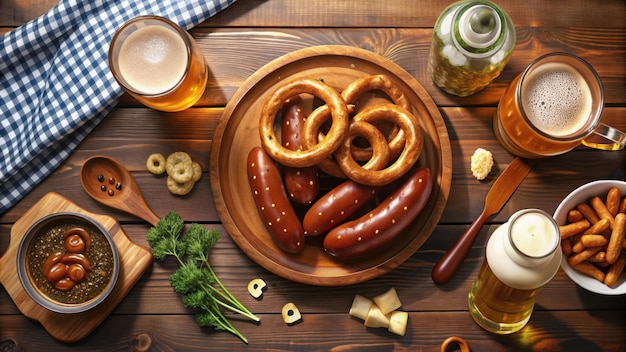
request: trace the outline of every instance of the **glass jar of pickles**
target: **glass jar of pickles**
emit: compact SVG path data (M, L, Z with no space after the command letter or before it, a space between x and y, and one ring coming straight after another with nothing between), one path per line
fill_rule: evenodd
M501 72L509 60L514 48L516 39L514 24L508 15L494 3L484 0L464 0L453 4L446 8L439 17L434 27L432 44L429 57L428 71L435 84L448 93L460 96L467 96L478 92L494 80Z

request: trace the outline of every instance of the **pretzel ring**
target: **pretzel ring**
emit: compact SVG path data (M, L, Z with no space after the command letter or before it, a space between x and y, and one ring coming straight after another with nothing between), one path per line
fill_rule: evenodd
M175 195L185 195L191 192L195 183L191 180L183 183L176 182L171 176L167 176L167 187L170 192Z
M188 161L191 162L192 160L189 154L185 152L180 151L178 152L174 152L169 155L166 160L165 168L167 173L171 174L174 166L179 163Z
M348 178L353 179L359 178L360 169L365 170L364 172L380 170L385 168L390 160L390 149L385 137L376 126L366 121L361 120L350 123L349 129L344 142L334 154L336 160L341 169ZM364 137L370 144L372 151L372 158L368 160L365 164L361 166L354 160L350 151L354 138L358 136ZM342 162L346 167L341 167Z
M358 79L352 82L343 90L341 94L346 104L356 104L359 96L366 92L377 90L381 91L387 95L395 104L400 106L409 112L413 111L412 106L405 95L403 90L396 85L390 77L381 74L377 75L366 76ZM405 141L402 130L397 127L399 126L395 126L390 135L389 145L392 152L392 158L397 157L403 148ZM362 148L352 145L352 153L355 159L361 161L371 159L372 150L368 148Z
M342 171L351 179L356 182L367 185L375 186L386 185L398 179L408 172L417 160L421 152L423 144L423 135L413 115L403 108L397 105L389 104L378 104L366 107L353 118L354 123L363 121L371 123L375 121L382 120L390 121L398 125L404 133L406 141L401 153L393 163L384 169L378 170L367 170L356 163L349 148L351 144L344 144L334 155Z
M467 342L463 338L456 336L452 336L443 341L442 345L441 343L440 352L446 352L447 348L453 344L455 344L459 346L461 352L470 352L470 348Z
M412 107L404 93L387 75L372 75L360 78L352 82L342 91L341 96L349 107L354 105L357 101L359 96L366 92L370 91L379 90L385 93L395 104L400 106L408 111L412 111ZM401 129L396 124L390 134L389 144L391 151L391 157L395 158L399 155L403 148L405 143L405 138ZM372 158L372 152L371 148L362 148L352 144L351 150L355 160L360 161L368 160ZM322 105L311 114L317 118L326 119L330 113L327 106ZM321 170L333 176L340 177L341 173L338 168L330 166L330 164L326 163ZM323 169L328 166L328 170Z
M317 143L324 140L326 136L320 130L323 123L327 121L330 115L327 105L322 105L309 114L306 119L303 128L303 143L305 148L309 148ZM331 154L316 165L319 169L330 176L338 178L348 178L336 163ZM348 112L352 113L354 107L348 104Z
M356 104L358 97L367 91L379 90L385 93L395 104L400 106L408 111L412 111L412 106L401 89L386 75L372 75L359 78L352 82L343 90L341 94L346 104Z
M174 165L171 169L169 175L172 179L178 183L184 183L193 179L194 173L191 161L183 161L185 162L180 162Z
M162 154L158 153L154 153L149 156L146 163L147 168L152 174L159 175L163 174L166 170L166 160L164 156Z
M327 158L338 148L342 141L348 128L349 113L345 102L336 90L320 81L306 78L294 81L282 86L272 93L264 105L261 114L259 128L261 142L264 148L271 157L284 166L297 167L306 167L315 165ZM307 93L322 99L328 105L331 112L332 125L325 139L321 142L311 146L306 150L292 151L282 146L274 130L274 124L277 113L288 98L301 93ZM304 123L305 129L308 120Z

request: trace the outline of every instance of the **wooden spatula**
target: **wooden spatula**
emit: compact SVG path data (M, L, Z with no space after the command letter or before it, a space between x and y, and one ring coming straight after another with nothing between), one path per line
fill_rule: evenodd
M431 275L434 282L438 284L444 284L449 281L456 272L466 257L474 241L485 222L490 216L499 212L529 172L536 161L516 158L501 174L494 183L487 195L484 207L481 213L461 235L453 245L440 259L433 268Z

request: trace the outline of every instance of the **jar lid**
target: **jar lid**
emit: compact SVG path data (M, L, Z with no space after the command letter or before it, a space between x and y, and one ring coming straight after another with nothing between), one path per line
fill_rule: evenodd
M460 47L470 53L477 54L485 54L495 50L499 49L502 45L506 36L506 19L503 13L496 5L486 1L473 1L458 9L454 19L454 40Z

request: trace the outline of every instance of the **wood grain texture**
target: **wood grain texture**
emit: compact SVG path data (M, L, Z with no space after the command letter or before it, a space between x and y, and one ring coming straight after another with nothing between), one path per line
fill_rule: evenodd
M311 0L304 1L282 0L237 0L234 4L199 26L206 27L361 27L406 28L432 27L440 13L454 1L440 0L423 1L405 0L393 0L393 5L385 1L368 1L357 4L345 1ZM593 1L568 2L566 3L542 0L532 0L521 2L514 0L499 0L498 5L507 12L517 27L562 26L569 26L618 28L623 27L623 15L626 11L626 4L619 0L597 2ZM44 13L58 3L58 0L42 0L34 2L23 0L3 0L0 4L0 26L18 26Z
M344 314L305 314L303 322L289 327L276 314L260 314L261 326L241 322L233 323L252 342L245 346L234 343L227 333L198 328L191 315L113 316L101 325L91 338L75 346L76 349L95 351L205 351L209 348L218 351L299 351L304 350L327 351L438 351L440 343L453 332L469 341L472 351L508 351L523 348L534 351L563 350L590 351L622 351L624 340L623 330L616 323L622 318L619 312L602 311L591 316L581 311L535 312L532 317L545 323L540 326L529 326L517 334L509 336L488 336L472 320L466 312L453 312L445 315L429 311L409 313L409 324L406 337L400 339L383 330L365 328L362 323ZM44 350L66 350L69 346L53 340L34 324L17 316L8 316L3 320L2 333L8 337L30 336L20 340L19 349L31 351ZM10 349L12 340L0 341L0 347ZM350 341L338 336L337 330L344 336L350 336ZM573 331L577 333L576 339L570 337ZM308 326L317 326L313 331ZM121 338L111 339L113 335Z

